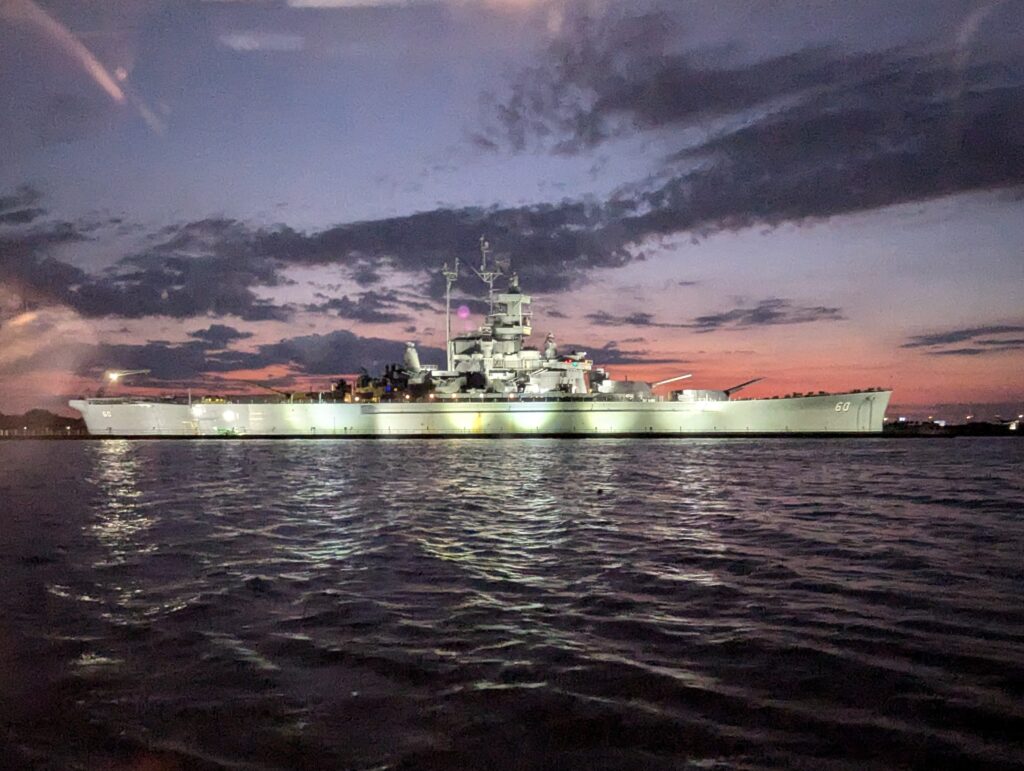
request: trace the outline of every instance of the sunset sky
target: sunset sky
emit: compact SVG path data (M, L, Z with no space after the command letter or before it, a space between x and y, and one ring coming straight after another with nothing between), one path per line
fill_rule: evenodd
M553 330L561 347L584 349L618 376L652 380L693 371L693 388L727 387L760 375L749 396L881 386L895 388L892 415L1024 413L1024 1L882 0L795 2L536 0L104 0L0 0L0 412L59 406L70 395L96 392L104 369L150 369L136 384L147 392L241 390L240 380L323 389L337 376L399 360L406 340L416 340L427 358L441 362L444 337L442 261L473 260L482 234L518 273L535 306L535 345ZM468 279L458 285L468 306L482 287Z

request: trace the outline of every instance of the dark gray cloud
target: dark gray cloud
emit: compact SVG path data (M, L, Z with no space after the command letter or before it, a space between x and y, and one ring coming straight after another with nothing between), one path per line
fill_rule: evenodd
M204 244L199 237L200 226L165 235L143 254L130 255L103 273L90 273L58 258L61 248L91 240L99 229L120 224L118 220L73 223L47 220L19 228L15 222L0 230L0 280L29 301L64 304L89 317L116 316L134 318L162 315L180 318L207 315L235 315L247 320L283 320L290 316L291 309L260 297L255 288L279 286L284 283L278 263L267 256L236 249L236 234L220 228L202 230L208 240ZM11 201L18 193L3 200Z
M306 306L306 310L316 312L332 312L340 317L366 323L391 323L412 321L408 314L394 310L401 302L395 291L381 292L368 291L360 295L354 300L347 295L337 298L328 298L318 293L324 302Z
M625 315L617 316L604 311L598 311L584 316L588 321L598 326L611 326L616 327L623 326L680 328L691 326L685 323L665 323L657 321L652 314L644 312L637 312Z
M661 322L648 312L637 312L625 315L614 315L604 311L587 314L586 318L595 325L617 327L626 326L639 327L691 329L703 333L724 329L742 329L763 326L798 324L822 321L832 321L845 319L840 308L823 306L794 306L790 300L779 298L768 298L752 306L735 308L715 314L700 316L685 322Z
M641 256L642 246L684 232L695 234L824 217L967 191L1024 185L1024 59L954 68L952 56L888 52L858 55L816 48L726 69L705 65L695 55L673 52L673 32L661 16L620 16L613 24L575 24L523 86L514 121L507 113L503 125L529 126L537 134L582 149L615 133L611 124L637 131L657 128L683 148L672 153L657 176L625 187L604 202L574 201L507 207L447 208L302 232L286 226L253 229L231 220L204 220L167 229L165 249L205 249L216 255L248 260L267 259L279 264L338 265L366 286L385 268L420 275L457 256L474 264L476 240L485 233L500 252L512 255L528 291L561 291L580 283L595 269L620 267ZM709 116L736 116L726 128L693 145L694 128L706 131ZM428 283L429 296L439 298L444 284L436 275ZM576 110L568 120L556 110Z
M66 304L89 316L237 316L251 321L288 318L293 309L263 298L261 288L281 286L287 265L332 265L365 289L393 271L425 280L429 298L441 296L441 277L423 278L453 256L476 262L476 240L485 233L500 252L510 254L528 292L558 292L580 284L596 270L619 267L643 256L641 250L677 233L700 233L828 216L967 191L1024 184L1024 68L1017 48L997 59L986 47L985 33L1010 15L1005 4L983 26L972 56L904 50L862 53L817 47L756 59L747 51L687 51L685 9L666 2L659 13L643 12L649 5L579 3L545 55L491 104L493 124L481 143L501 148L532 149L537 143L560 152L584 152L619 135L648 132L667 158L656 175L625 187L604 201L571 200L516 206L450 207L304 232L283 224L263 227L221 216L174 224L154 234L144 251L97 275L60 259L60 249L92 236L81 223L47 224L38 192L26 187L0 199L0 279L27 295ZM372 307L359 296L347 295L328 308L355 320L404 320L402 307ZM67 102L55 114L79 109Z
M0 196L0 213L8 212L12 210L33 206L41 201L42 196L40 192L30 185L20 185L15 191L10 194Z
M374 266L366 263L360 263L352 267L350 274L353 279L359 286L364 287L375 285L381 281L382 276Z
M964 58L946 50L932 55L902 50L855 54L826 49L809 49L733 67L709 64L692 52L682 52L672 14L633 15L620 9L603 19L577 18L552 45L543 62L514 79L509 96L495 104L491 143L519 150L539 143L560 152L580 152L620 134L657 130L666 147L676 144L657 176L619 193L605 213L626 243L679 232L703 232L824 217L969 191L1024 185L1024 61L1019 52L1001 61L985 58L984 40L975 41L980 55Z
M940 356L976 356L990 354L1000 352L1024 350L1024 344L1019 343L1010 345L997 347L964 347L944 349L929 351L929 355Z
M216 360L209 358L209 344L200 340L176 344L165 341L151 341L137 344L87 343L62 337L46 337L43 343L30 355L7 361L0 367L0 376L13 376L50 369L56 366L92 379L99 385L104 383L103 373L108 370L150 370L150 375L136 375L131 378L131 385L163 385L167 383L185 382L189 384L198 384L207 372L217 371Z
M794 306L789 300L778 298L768 298L751 307L739 307L722 312L697 317L688 325L699 332L708 332L724 329L743 329L764 326L799 324L823 321L833 321L845 319L840 308L824 306Z
M278 364L286 364L305 374L325 376L357 372L362 366L372 372L380 372L386 364L402 362L406 342L379 338L361 337L347 330L340 330L331 333L300 336L261 346L253 353L237 353L218 358L216 366L233 369L242 368L256 368ZM422 346L419 351L423 363L441 363L444 359L443 349Z
M401 362L405 349L405 341L362 337L345 329L329 333L298 336L258 346L255 351L233 351L209 352L202 342L172 345L155 341L142 346L98 346L96 357L102 359L104 368L111 366L153 369L153 377L177 379L200 376L204 374L257 369L283 364L298 374L332 376L357 372L362 366L373 372L379 372L388 364ZM419 349L424 362L441 362L444 354L441 349L426 347Z
M298 336L259 346L253 351L221 350L220 339L244 334L236 331L224 332L215 329L211 336L207 330L200 330L204 338L180 343L156 340L138 344L88 344L60 339L51 340L32 355L7 363L0 374L8 376L44 369L55 361L67 362L79 374L101 381L103 371L114 369L147 369L151 374L132 378L132 384L168 387L197 387L219 383L226 375L239 370L251 370L284 365L294 374L330 377L358 372L361 366L374 373L380 373L386 364L401 363L406 345L405 341L360 336L345 330L322 334ZM426 363L441 364L444 356L443 350L427 346L420 348L421 359Z
M1024 86L1017 84L965 93L955 101L942 98L939 86L915 101L894 87L885 98L872 91L889 89L893 81L882 75L836 106L822 100L794 107L678 154L677 158L699 163L697 171L685 172L639 196L647 210L632 222L639 231L669 233L681 229L699 232L819 218L958 193L1024 184Z
M88 240L92 235L87 226L64 223L0 232L0 277L43 299L68 305L88 316L119 316L133 318L156 315L184 318L208 314L238 316L246 320L287 319L292 309L261 298L255 290L284 284L283 270L290 265L330 265L348 268L357 280L385 267L405 274L429 275L425 288L427 299L441 297L444 287L437 267L457 256L475 265L478 236L485 231L503 253L516 256L511 265L530 289L556 291L568 288L596 268L621 266L634 257L621 231L600 206L576 202L508 208L443 209L401 217L336 226L305 234L283 225L269 228L253 227L236 219L210 218L166 227L151 236L147 250L125 258L102 274L90 274L55 257L57 248L70 242ZM421 293L366 292L355 298L337 298L312 309L338 312L341 316L367 322L406 321L408 311L437 312ZM459 285L463 290L479 291L479 281L465 268Z
M615 222L610 207L582 202L567 201L555 204L541 204L508 208L492 207L443 208L399 217L345 224L306 234L284 226L255 234L254 247L257 252L291 264L335 264L355 266L358 273L368 266L378 269L388 267L401 272L435 274L441 264L458 257L466 264L478 264L477 242L485 233L500 254L512 255L512 268L518 272L525 286L550 291L565 290L595 268L623 266L633 258L627 233ZM436 298L443 294L443 280L439 275L429 284L430 296ZM474 282L468 271L463 270L462 286Z
M620 267L643 256L642 249L685 231L697 236L718 230L813 219L957 193L1024 185L1024 60L956 67L954 57L893 52L865 55L815 49L733 68L714 68L675 50L671 29L658 17L621 17L609 26L569 25L563 52L539 67L520 101L537 133L553 137L552 119L571 146L587 146L609 135L613 117L632 131L661 128L678 147L658 175L625 187L604 202L574 201L507 207L447 208L302 232L285 225L259 228L233 219L209 218L168 227L153 236L150 248L101 275L89 275L56 259L53 248L90 235L71 225L38 227L33 203L9 211L34 227L1 236L0 278L93 316L236 315L248 320L287 319L291 309L260 298L258 288L281 285L283 268L290 265L337 265L364 287L373 284L384 269L425 278L427 296L438 299L444 288L436 267L456 257L475 264L477 239L485 233L499 251L510 255L527 291L558 292L580 284L596 269ZM357 320L404 316L401 310L373 308L342 298L331 308ZM727 128L694 145L695 132L710 115L735 115ZM580 113L567 123L553 115L544 87ZM467 273L460 286L478 291ZM773 313L771 308L741 310Z
M0 213L0 225L16 224L17 225L29 223L37 219L46 213L43 209L28 207Z
M291 309L259 296L254 288L279 286L283 283L278 266L270 259L245 256L219 256L185 257L148 254L126 258L113 270L68 289L60 299L86 316L119 316L133 318L158 315L185 318L208 314L219 316L232 315L249 321L284 320L290 317Z
M147 253L124 261L123 267L137 266L157 271L153 275L132 277L161 283L161 273L182 271L185 259L196 263L196 270L209 270L211 262L232 269L243 286L272 286L281 281L279 270L290 265L328 265L343 268L361 287L377 283L384 268L405 274L429 275L425 289L433 300L443 295L443 281L437 269L457 257L466 265L479 263L477 244L482 233L488 235L500 256L511 257L511 267L531 290L562 291L584 279L592 269L625 265L639 253L631 244L632 238L617 220L619 206L576 201L508 207L478 207L446 208L385 219L341 224L318 231L302 232L285 225L258 228L238 220L213 217L166 227L154 235ZM479 282L464 266L459 286L477 291ZM414 296L405 296L405 302L416 301Z
M89 281L89 276L80 269L53 257L52 252L68 245L86 240L89 236L71 222L51 222L44 226L34 225L30 228L0 228L0 284L20 296L26 304L45 303L59 300L59 296L73 286Z
M253 333L240 331L230 326L222 324L211 324L208 328L193 331L189 336L203 342L213 349L223 349L233 342L252 337Z
M236 256L255 253L255 233L243 222L232 218L216 217L208 218L166 226L150 236L152 253L163 254L201 256L205 255L228 256Z
M1024 333L1024 325L991 325L954 329L941 332L912 336L901 347L924 349L929 355L948 356L975 356L1013 351L1024 350L1024 338L1011 336Z
M0 225L25 225L45 215L45 210L37 206L42 197L38 190L28 185L21 185L10 195L0 196Z
M356 264L348 266L347 272L350 278L360 287L364 289L379 284L383 279L383 275L379 272L380 264L375 265L365 262L356 262ZM308 282L313 286L323 291L339 292L343 289L343 284L327 284L315 282Z
M955 329L942 332L912 336L902 347L906 348L929 347L940 346L974 340L994 335L1007 334L1018 334L1024 332L1024 325L993 325Z
M518 152L538 143L563 153L579 153L611 138L636 131L681 126L733 114L795 96L826 83L835 83L870 64L872 60L861 56L839 58L822 49L806 49L738 66L711 65L700 53L681 51L683 27L675 14L668 10L637 14L613 6L610 13L596 18L585 12L573 14L560 35L551 43L541 64L516 75L503 98L490 98L496 124L478 142L485 147L509 146Z
M888 53L856 56L815 51L751 65L725 82L778 84L762 92L753 85L734 86L740 93L777 94L770 109L755 101L727 128L694 145L694 129L707 130L703 117L683 105L663 118L677 144L690 143L670 155L656 176L625 186L604 202L570 200L525 206L443 208L385 219L348 223L305 234L284 225L253 230L238 222L217 220L183 224L164 234L170 249L206 249L219 256L250 261L264 258L280 264L337 265L368 282L384 268L421 275L456 257L475 265L477 239L484 233L501 253L509 254L528 291L562 291L580 283L595 269L620 267L643 256L641 249L683 232L699 236L720 230L821 218L970 191L1017 187L1024 185L1024 60L955 69L951 57ZM635 104L608 96L602 100L636 116L634 129L655 121L645 97ZM641 88L650 67L631 65L632 48L611 57L634 79L616 87ZM436 274L428 285L430 297L440 297L444 281ZM721 96L710 101L731 108L744 100ZM715 77L707 88L726 90Z
M74 367L78 374L100 380L103 372L112 369L148 369L150 375L133 377L133 384L177 388L222 386L224 376L239 370L254 370L283 365L296 375L324 376L326 382L332 377L355 373L364 368L373 373L380 373L386 365L401 362L405 349L405 341L357 336L346 329L329 333L298 336L259 346L253 351L213 350L220 347L202 339L178 343L151 341L141 344L102 344L84 345L67 341L56 341L40 350L32 357L20 360L5 368L3 374L10 375L36 370L55 358L75 362ZM645 350L621 349L614 341L600 347L577 344L559 344L560 351L585 350L597 364L616 365L668 363L676 360L653 357ZM441 365L444 357L443 349L426 346L419 349L422 362ZM285 376L274 381L283 386L289 380Z
M582 344L558 344L559 351L586 351L588 356L598 366L653 364L682 363L679 359L669 359L652 356L647 349L621 349L616 341L610 341L603 346L599 347Z
M102 343L90 347L82 346L77 351L79 374L95 376L108 369L124 369L128 370L143 369L150 371L148 375L133 377L132 383L139 385L153 384L158 385L164 381L187 381L200 378L205 373L217 370L215 360L211 358L208 343L197 341L175 344L164 341L151 341L141 344L118 344Z

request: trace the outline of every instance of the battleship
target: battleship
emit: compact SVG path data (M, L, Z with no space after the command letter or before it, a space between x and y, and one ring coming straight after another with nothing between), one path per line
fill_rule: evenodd
M329 391L298 394L279 392L265 396L93 397L70 400L69 405L81 413L90 435L121 437L525 437L861 435L881 433L891 391L875 387L836 393L819 392L766 398L742 398L735 395L761 378L719 390L676 388L690 373L655 382L613 379L605 367L596 366L585 351L560 352L552 333L539 348L525 344L532 333L531 297L521 290L517 276L491 257L489 244L481 238L480 268L469 267L487 288L487 315L478 329L453 335L451 319L452 289L459 277L460 261L444 266L445 290L446 360L443 365L422 363L415 343L407 343L401 364L388 365L380 376L363 375L337 381ZM143 371L110 374L114 378Z

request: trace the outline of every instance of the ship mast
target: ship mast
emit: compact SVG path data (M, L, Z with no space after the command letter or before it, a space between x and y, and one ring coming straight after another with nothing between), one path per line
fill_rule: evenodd
M442 273L446 281L446 339L447 371L453 370L453 355L451 339L451 316L450 312L451 300L451 287L458 278L459 262L457 256L454 261L454 267L450 269L447 263L443 264Z
M488 269L487 260L491 250L490 245L485 237L481 236L480 240L481 262L481 267L479 271L474 270L478 276L488 287L489 315L493 314L493 287L495 279L502 274L500 267L496 266L492 269Z

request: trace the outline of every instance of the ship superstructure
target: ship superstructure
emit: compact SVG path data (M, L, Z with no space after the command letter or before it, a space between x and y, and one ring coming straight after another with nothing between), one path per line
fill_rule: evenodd
M445 266L446 360L443 364L422 364L415 343L407 343L402 365L389 365L378 378L365 374L353 381L341 380L330 391L310 394L279 394L274 397L223 397L150 399L97 397L72 400L69 405L81 412L91 434L115 436L305 436L550 436L789 434L879 434L891 391L873 388L834 394L794 394L783 398L735 399L733 395L758 379L721 390L679 389L658 397L653 389L689 378L689 373L654 383L614 380L580 351L560 352L551 333L539 349L526 344L532 333L531 297L522 291L517 277L491 259L489 244L482 238L480 267L471 269L487 287L487 315L477 330L451 334L451 290L459 276L460 262ZM505 277L505 287L496 290L496 280Z
M501 399L510 395L535 396L549 394L585 395L589 393L587 378L593 365L584 352L558 353L553 334L548 334L541 350L525 344L532 331L531 297L521 291L517 274L510 274L505 289L496 291L494 283L503 273L501 267L489 261L490 247L486 240L480 239L481 263L474 271L487 287L488 313L479 329L451 336L451 287L458 276L459 262L450 270L446 264L443 270L446 280L446 368L421 364L414 344L408 342L402 369L408 380L408 384L419 396L426 392L440 399L459 394Z

